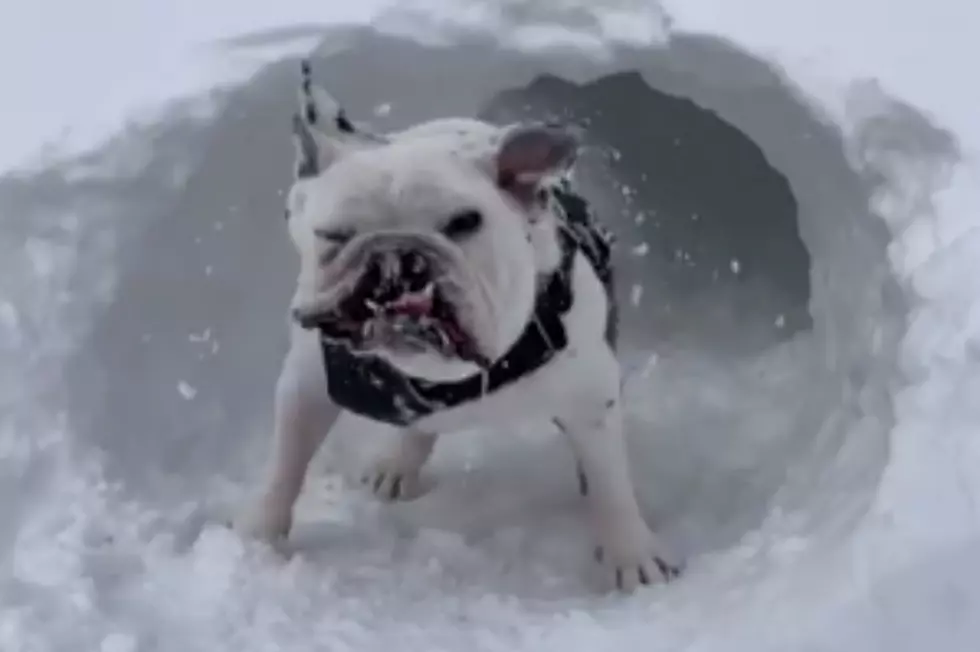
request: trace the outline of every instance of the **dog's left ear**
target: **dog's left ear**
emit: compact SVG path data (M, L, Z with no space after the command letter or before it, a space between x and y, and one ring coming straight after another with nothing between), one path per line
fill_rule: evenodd
M356 124L348 118L344 109L325 89L313 82L310 62L304 59L301 64L301 84L298 91L299 111L293 115L292 131L296 154L294 173L296 179L305 179L319 175L350 150L386 144L388 140L383 136L376 134L364 125Z
M558 125L540 123L513 127L504 134L496 153L494 162L498 185L522 202L533 202L539 184L544 178L569 169L574 163L577 157L580 139L571 129Z

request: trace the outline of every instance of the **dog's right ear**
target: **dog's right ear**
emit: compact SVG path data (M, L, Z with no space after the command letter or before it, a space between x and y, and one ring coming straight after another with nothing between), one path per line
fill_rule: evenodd
M332 165L348 151L352 149L381 145L388 142L386 138L373 132L365 126L353 123L347 116L342 106L321 87L313 83L310 62L304 58L301 64L301 85L298 93L299 111L293 115L292 130L296 153L294 172L296 180L317 176Z
M497 185L523 203L531 203L539 183L547 176L568 170L576 160L580 139L577 131L568 126L547 123L522 124L509 128L503 136L494 157L494 169Z

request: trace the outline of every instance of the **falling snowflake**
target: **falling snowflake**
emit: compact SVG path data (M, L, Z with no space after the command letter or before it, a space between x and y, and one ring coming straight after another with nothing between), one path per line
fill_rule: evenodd
M188 340L194 343L198 343L209 342L211 335L211 328L206 328L201 334L192 333L188 336Z
M194 399L197 395L197 391L195 388L185 381L179 381L177 388L179 393L184 399L189 401Z
M643 286L639 284L634 284L631 289L631 294L630 296L631 304L635 307L639 306L642 298L643 292Z
M658 363L659 359L657 354L651 354L643 364L640 371L640 376L643 378L649 378L649 377Z

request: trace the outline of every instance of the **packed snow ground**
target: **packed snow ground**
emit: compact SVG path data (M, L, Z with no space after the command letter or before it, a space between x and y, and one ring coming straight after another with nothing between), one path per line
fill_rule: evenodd
M980 460L977 357L978 301L973 260L980 254L977 89L955 72L971 59L972 28L980 13L965 2L782 3L774 0L664 2L668 22L646 2L606 2L606 19L573 42L596 49L604 38L661 39L668 29L721 34L772 62L850 139L853 164L887 171L888 180L875 204L895 235L890 251L894 272L914 301L899 363L906 382L893 386L896 420L885 453L887 462L869 512L841 539L769 516L764 527L698 559L686 581L628 599L593 596L582 578L581 529L568 483L568 459L554 459L542 434L529 431L518 446L470 437L436 461L432 474L458 490L390 511L317 477L305 499L296 545L304 552L283 564L239 543L227 530L207 523L209 505L234 496L188 497L186 506L154 514L102 480L98 460L70 450L58 364L86 329L85 297L69 297L67 289L86 227L81 215L56 215L29 230L3 213L0 288L0 496L0 517L13 525L0 533L0 649L13 651L154 650L529 650L671 649L968 650L980 637ZM366 19L380 8L367 3L346 17L321 2L207 8L182 2L154 8L102 0L73 10L52 2L0 8L8 120L0 169L24 172L86 152L112 136L124 121L152 121L170 98L195 98L207 118L206 89L239 81L267 61L311 47L315 33L286 49L221 52L208 42L259 28ZM943 177L863 148L858 129L888 108L887 96L899 97L957 136L960 161L940 167ZM428 33L454 22L493 29L517 20L542 21L541 2L501 3L404 3L387 27ZM778 399L757 384L750 396L724 365L679 357L660 360L667 369L648 378L695 378L715 391L714 397L760 414L744 428L773 428L780 418ZM801 359L790 345L761 361L775 389ZM553 2L544 18L557 21L578 11L603 13L592 3ZM562 32L537 25L514 42L533 46ZM683 418L683 410L670 402L651 406L660 419ZM112 294L111 274L92 289L93 297ZM520 495L489 489L520 484ZM673 512L667 496L656 509ZM672 394L695 402L703 394Z

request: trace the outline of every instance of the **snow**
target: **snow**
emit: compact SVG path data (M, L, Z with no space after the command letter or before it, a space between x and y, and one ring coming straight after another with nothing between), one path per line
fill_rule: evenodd
M385 4L378 0L337 5L299 0L289 0L267 6L252 2L247 9L217 3L209 9L188 0L157 4L103 0L95 7L48 1L6 4L0 10L6 56L0 62L0 77L19 92L7 94L6 114L18 117L16 127L6 133L0 168L38 166L89 150L131 121L152 123L160 106L176 99L198 96L211 89L240 82L264 64L291 53L306 52L316 43L316 32L309 29L319 24L363 22ZM264 29L289 28L296 24L309 28L289 40L232 52L222 47L223 40Z
M889 395L896 419L884 440L878 437L880 411L875 393L838 388L846 437L829 429L816 440L825 447L790 469L755 464L780 430L792 426L788 412L822 366L846 365L853 341L876 350L887 340L874 310L838 276L814 297L816 336L771 350L747 367L678 351L649 356L627 387L635 420L649 419L690 439L661 442L637 455L676 488L655 498L656 513L675 514L679 504L717 507L719 546L702 542L684 581L628 598L595 595L582 576L582 529L567 489L569 468L539 432L517 432L517 442L467 433L434 460L433 476L454 489L388 510L337 484L336 476L314 477L302 506L294 557L282 561L240 541L214 521L213 507L241 497L236 484L158 512L104 479L98 455L73 444L59 383L60 362L90 326L81 307L113 293L113 279L100 279L78 298L72 280L83 236L103 222L84 222L81 204L28 231L5 207L0 260L0 491L0 517L15 526L0 532L0 648L13 652L79 650L378 650L382 649L473 650L973 650L980 637L980 408L976 407L980 299L974 262L980 252L977 87L953 73L976 55L971 41L980 11L963 0L824 2L693 0L654 2L430 2L401 3L382 15L385 30L447 40L456 29L499 31L512 47L574 46L603 57L612 41L659 44L671 33L716 33L778 66L784 79L843 133L854 169L885 177L872 205L892 234L888 260L910 307L895 370L886 361L867 372ZM232 50L215 42L262 30L369 20L384 9L379 1L337 5L299 0L208 8L182 1L151 5L99 0L85 5L42 2L0 7L7 127L0 169L21 176L54 164L79 176L68 164L134 124L154 124L180 99L207 121L211 89L234 87L269 62L312 48L318 35L298 28L294 38ZM897 106L896 97L952 134L957 156L928 165L868 131ZM672 458L695 458L704 479L745 472L746 496L770 482L785 482L756 527L703 486L671 475ZM852 269L836 235L802 223L810 249L830 271ZM698 435L716 415L738 415L730 442L710 442ZM204 323L186 338L216 354L218 340ZM175 388L188 402L210 389L184 382ZM683 526L676 538L687 543L706 532ZM85 246L112 250L111 233Z
M826 4L768 3L758 11L749 3L667 3L672 16L692 31L722 32L751 51L780 62L785 75L815 99L847 136L882 109L882 90L916 107L956 135L961 161L949 169L931 196L933 210L919 215L907 210L908 198L901 195L918 181L915 170L893 169L898 192L878 197L878 207L896 236L890 252L895 274L918 297L902 352L902 365L912 382L896 391L897 424L890 437L890 455L873 508L852 541L850 565L861 574L861 583L841 583L839 592L879 601L875 587L928 565L930 580L912 580L900 590L905 594L871 608L867 629L905 649L918 649L926 632L936 637L928 644L946 649L964 649L977 626L958 619L980 613L975 591L964 588L959 576L976 576L980 541L978 454L976 411L965 398L976 384L976 365L970 350L978 335L976 290L960 279L971 277L977 245L976 217L980 199L980 171L977 167L980 128L969 106L976 101L976 88L958 85L950 66L968 56L968 32L980 16L970 3L945 2L926 4L870 1L849 5L846 11L828 11ZM959 607L936 610L934 595L923 587L946 582ZM947 622L929 622L916 615L916 607ZM892 628L916 633L912 639L887 632Z

